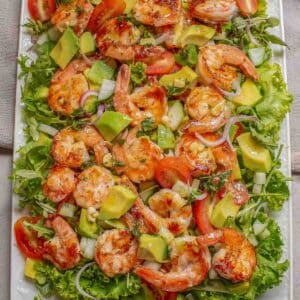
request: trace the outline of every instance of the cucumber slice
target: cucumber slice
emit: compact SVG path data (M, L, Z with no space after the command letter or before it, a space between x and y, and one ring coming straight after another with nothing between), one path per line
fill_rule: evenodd
M179 101L175 101L169 108L167 117L166 124L172 131L175 131L179 126L182 122L185 116L184 108L183 104Z

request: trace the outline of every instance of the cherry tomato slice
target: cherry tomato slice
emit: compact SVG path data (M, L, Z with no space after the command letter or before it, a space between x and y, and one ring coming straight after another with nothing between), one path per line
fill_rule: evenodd
M186 161L178 157L165 157L159 161L155 169L155 178L162 187L166 188L170 188L175 184L177 180L180 180L186 183L190 182L191 180L191 172Z
M258 9L258 0L237 0L237 4L240 11L243 16L248 16L252 15L256 13Z
M123 13L126 7L126 3L122 0L103 0L101 3L96 6L89 20L88 25L88 29L95 34L104 22L105 21L111 18L117 17Z
M146 72L147 75L161 75L170 73L176 64L174 56L171 52L167 51L163 53L159 59L156 59L148 63L146 62L147 65Z
M38 237L36 232L30 230L22 223L25 221L32 224L36 224L40 219L40 217L23 217L18 220L17 221L14 226L14 232L17 244L19 249L24 256L28 258L36 259L40 259L42 258L44 253L44 249L43 245L44 243L44 239Z
M207 234L213 232L215 229L211 223L210 220L210 211L212 208L212 204L209 196L204 199L205 200L197 201L194 204L194 209L193 207L195 221L198 227L202 234Z
M44 22L50 20L56 9L56 1L54 0L28 0L28 8L31 16L34 20L38 20Z
M227 188L227 191L232 193L234 202L238 205L242 205L248 202L249 198L249 195L248 190L245 184L241 181L236 180L229 184Z

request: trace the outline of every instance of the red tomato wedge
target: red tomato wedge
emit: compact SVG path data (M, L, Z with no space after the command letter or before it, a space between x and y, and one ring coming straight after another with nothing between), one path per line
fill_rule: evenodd
M56 1L54 0L28 0L28 8L31 16L34 20L38 20L44 22L50 20L56 9Z
M237 0L237 4L240 11L243 16L248 16L252 15L256 13L258 9L258 0Z
M170 73L173 69L176 63L175 60L174 56L171 52L167 51L163 53L160 58L158 58L148 63L146 61L147 66L146 73L148 75L161 75Z
M88 28L91 32L96 33L103 23L108 19L116 17L124 13L126 7L126 3L122 0L103 0L101 3L96 6L89 20L88 24Z
M36 224L40 219L39 217L23 217L18 220L17 221L14 226L14 232L17 244L19 249L24 256L28 258L36 259L40 259L42 258L44 253L44 249L43 247L44 241L43 239L38 237L36 232L30 230L22 223L25 221L32 224Z
M169 292L166 296L165 300L176 300L177 298L177 293L175 292Z
M186 161L178 157L165 157L159 161L155 169L155 178L162 187L166 188L170 188L175 184L177 180L180 180L186 183L190 182L191 180L191 176L190 174L191 172Z
M194 215L195 221L198 227L202 234L207 234L214 231L215 229L212 224L211 225L209 214L210 216L210 210L212 206L209 195L208 197L201 201L196 201L194 205Z

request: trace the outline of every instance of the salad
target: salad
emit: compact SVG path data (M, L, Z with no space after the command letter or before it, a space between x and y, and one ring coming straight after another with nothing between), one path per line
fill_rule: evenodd
M290 262L282 260L282 238L279 226L271 216L273 211L280 211L289 197L288 179L281 171L279 130L293 99L287 90L279 65L272 63L272 44L287 45L268 31L279 24L279 20L266 15L267 0L58 0L27 0L31 18L24 26L31 35L33 43L30 53L21 55L18 60L21 67L19 78L23 79L22 97L26 144L19 149L12 176L15 193L20 197L19 206L27 213L14 224L15 242L25 259L24 274L37 288L36 300L54 296L63 299L144 299L148 300L217 299L254 299L280 283Z

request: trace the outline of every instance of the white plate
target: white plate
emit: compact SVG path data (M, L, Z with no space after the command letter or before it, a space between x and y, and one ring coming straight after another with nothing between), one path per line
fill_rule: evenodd
M259 299L270 300L287 300L293 299L293 286L292 231L292 203L291 199L285 205L283 210L274 216L280 225L284 240L284 259L288 258L291 264L289 269L286 273L280 286L269 291ZM12 237L11 246L11 300L32 300L37 293L33 283L24 278L23 272L24 266L24 260L17 248L14 237ZM23 128L24 124L21 117L22 104L21 103L21 92L22 80L17 81L16 96L15 122L14 145L14 159L17 159L17 150L24 142ZM291 173L290 144L289 115L283 123L281 134L281 143L285 146L282 153L282 171L289 177ZM273 31L284 39L283 12L281 0L269 0L269 5L268 9L269 15L281 19L281 25ZM27 52L31 45L31 39L20 26L19 41L19 55ZM274 47L274 61L281 64L284 74L286 80L286 61L285 50L280 47ZM14 223L22 214L17 210L18 202L18 196L12 195L12 233ZM26 3L28 1L21 1L22 5L20 21L20 24L24 24L29 16ZM18 74L20 70L18 67Z

